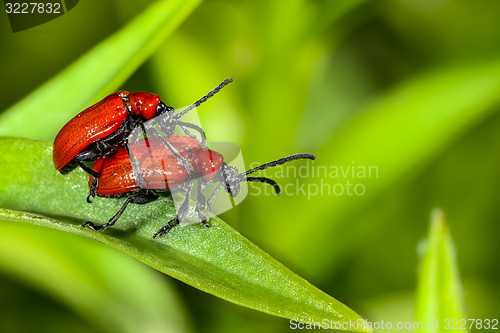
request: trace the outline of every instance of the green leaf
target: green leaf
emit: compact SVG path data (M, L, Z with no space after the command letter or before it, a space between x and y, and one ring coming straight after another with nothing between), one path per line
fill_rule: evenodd
M0 165L0 206L8 209L1 212L0 218L49 227L93 238L116 248L167 274L201 290L237 304L281 317L307 322L320 322L325 319L334 322L346 323L361 321L361 317L344 305L321 291L289 270L242 236L218 218L211 219L207 228L200 224L176 227L165 237L157 239L151 238L154 232L174 217L175 212L171 199L167 198L145 205L130 205L117 225L103 232L97 232L80 226L84 219L99 223L106 222L121 206L123 199L98 198L90 205L85 202L88 191L87 177L80 169L66 176L61 175L54 169L51 159L52 151L50 142L5 138L0 140L0 152L5 160ZM367 331L363 323L355 331Z
M305 249L293 248L281 243L274 244L277 251L292 250L294 263L306 264L313 271L320 269L321 262L310 260L316 253L323 253L326 261L331 262L338 260L345 250L359 240L359 231L371 226L347 223L354 215L358 217L361 211L389 189L414 177L452 143L474 126L496 111L494 107L500 100L500 60L491 61L439 69L412 79L393 91L385 94L369 105L358 116L336 133L325 147L316 153L317 158L313 164L317 174L308 173L311 183L304 186L306 195L291 195L285 204L296 216L281 233L290 243L296 243L301 239L314 237L315 243ZM292 209L306 199L314 201L315 208L309 211ZM313 227L304 229L299 226L304 218L315 222ZM276 218L273 211L264 210L256 213ZM274 235L279 227L271 225L269 235ZM327 243L333 250L326 253L322 250ZM332 242L332 235L342 235ZM272 239L264 239L266 244L273 243ZM339 170L338 176L332 175L334 170ZM342 175L341 167L348 171ZM358 183L357 193L362 195L353 194ZM326 176L324 169L320 172L319 167L326 168ZM323 216L332 216L327 221Z
M465 314L465 305L463 291L460 280L455 248L441 210L436 209L433 213L428 237L423 248L418 277L417 297L416 306L416 319L423 323L424 331L435 332L445 332L450 330L445 328L445 319L456 320L466 319ZM439 320L437 327L429 327L429 322L434 323Z
M0 226L0 270L34 287L64 303L70 308L74 310L96 330L107 332L155 332L162 331L187 332L187 322L174 289L165 282L160 276L137 261L111 248L84 238L69 234L38 227L34 228L24 224L3 222ZM30 223L37 216L17 213L0 208L0 220Z
M125 27L95 47L55 77L37 89L5 112L0 115L0 135L7 135L26 136L43 139L52 139L60 128L70 119L81 111L115 90L122 83L140 66L183 21L196 7L201 0L164 0L153 4L133 20ZM25 121L28 119L39 119L39 121Z

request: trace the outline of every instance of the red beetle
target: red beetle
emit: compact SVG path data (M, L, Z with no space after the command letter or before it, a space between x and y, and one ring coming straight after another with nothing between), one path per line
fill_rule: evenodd
M197 178L198 194L195 210L203 224L207 226L207 220L202 211L209 206L224 183L225 189L231 196L236 197L240 191L240 183L244 181L263 182L272 185L278 196L281 191L279 185L271 179L262 177L245 177L249 174L297 159L315 159L315 155L307 154L295 154L257 167L240 174L236 167L227 165L224 161L224 157L218 152L202 147L196 139L184 136L172 136L167 139L193 167L194 174L188 172L184 166L179 163L175 155L156 138L147 139L152 150L141 144L137 147L132 143L130 149L134 152L133 156L141 164L141 170L134 173L134 166L127 151L124 147L119 148L116 154L97 160L93 167L94 171L100 174L98 183L91 175L89 182L91 190L89 196L112 197L128 197L119 210L108 222L101 225L95 225L91 222L86 221L83 225L88 225L95 230L104 229L114 224L124 211L129 203L144 204L154 201L160 196L170 195L171 190L182 190L185 194L185 199L178 211L178 215L165 226L159 229L153 237L162 236L185 218L189 210L190 194L193 180ZM199 190L211 182L220 182L208 202ZM142 179L135 178L139 174Z
M132 93L121 91L112 94L83 111L68 122L60 131L55 139L53 147L53 159L56 169L65 174L71 171L78 166L95 177L100 176L82 162L90 162L109 155L120 147L127 145L127 138L136 126L141 126L145 133L144 122L158 116L162 115L160 125L165 135L169 136L173 135L176 126L192 128L200 132L203 141L204 137L202 129L195 125L179 121L182 116L211 97L233 80L229 77L209 93L195 103L177 115L173 108L165 105L158 95L144 92Z

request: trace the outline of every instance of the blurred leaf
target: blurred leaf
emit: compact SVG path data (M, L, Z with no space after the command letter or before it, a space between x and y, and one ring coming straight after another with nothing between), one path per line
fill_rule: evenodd
M337 25L337 29L326 30L352 11L364 4L366 0L320 2L298 1L289 2L284 6L278 2L265 2L267 10L262 12L265 16L255 28L262 37L262 49L258 51L260 63L245 94L246 100L252 116L246 123L251 130L258 128L260 135L248 135L249 152L266 160L275 157L270 154L274 151L261 149L271 142L277 147L290 150L294 147L296 139L287 134L302 126L300 114L307 99L311 76L311 71L320 57L327 51L335 48L339 39L343 37L342 28ZM248 130L250 134L255 132Z
M105 232L97 232L80 226L83 219L103 223L120 207L123 200L99 198L91 206L85 203L87 191L87 176L79 170L67 176L60 175L53 167L51 159L52 151L50 142L5 138L0 140L0 152L5 159L0 165L0 207L8 208L0 213L0 218L39 225L83 235L98 240L114 247L173 277L204 291L237 304L285 318L320 322L325 319L337 322L355 321L362 318L341 303L319 290L286 268L216 217L210 220L211 228L206 228L200 224L174 228L167 236L159 239L151 238L154 232L174 217L175 209L170 198L156 201L145 206L136 205L127 209L118 224Z
M11 108L0 115L0 135L12 135L48 139L52 139L60 128L71 118L87 107L110 93L126 80L182 22L198 4L201 0L163 0L153 4L121 30L95 47L58 75L27 96ZM30 119L37 119L40 121L26 121Z
M423 323L424 331L433 332L446 332L450 330L445 328L445 319L451 320L454 319L458 320L465 319L465 305L463 291L460 280L455 248L441 210L436 209L433 213L428 237L424 245L418 277L417 297L416 306L416 320ZM434 323L439 319L439 325L435 328L429 328L428 323ZM459 322L457 328L461 326ZM468 327L470 323L466 322Z
M395 90L384 95L366 107L363 112L335 134L326 146L316 153L317 158L313 163L316 173L308 176L310 183L304 185L305 196L293 189L291 194L283 204L288 211L293 212L294 218L287 222L286 228L279 224L265 224L270 231L262 237L279 234L289 242L276 242L268 236L264 243L280 253L294 253L289 257L300 265L307 264L309 269L316 270L345 254L345 249L360 241L359 232L364 226L348 223L353 214L359 214L366 206L399 181L410 181L443 150L472 127L488 117L495 110L494 106L500 101L500 64L498 60L448 68L441 68L411 80ZM315 239L309 247L290 247L289 243L296 244L303 239ZM273 220L278 218L272 210L263 209L255 212ZM293 208L305 200L312 205L310 210ZM341 168L348 171L345 175L332 176L332 170ZM322 254L321 261L310 259L316 257L318 253ZM318 173L318 166L326 167L326 177L324 170ZM302 228L304 220L308 221L309 228ZM354 192L356 184L360 184L357 190L358 196ZM347 182L351 183L349 196ZM326 245L331 250L324 252ZM358 174L364 168L365 174ZM345 191L339 195L333 192Z
M67 304L89 322L96 329L109 332L186 332L186 321L180 304L174 292L159 275L132 259L110 248L80 237L43 228L35 228L24 225L5 222L10 220L28 222L37 217L26 215L19 215L0 208L0 248L0 270L44 291L49 295Z
M236 2L204 2L187 24L188 28L174 37L153 56L151 75L155 77L155 86L165 93L171 93L170 98L179 101L191 101L204 93L208 87L228 76L235 78L235 83L224 95L203 106L200 117L209 137L216 140L228 140L239 143L246 143L245 152L267 159L272 151L262 148L272 141L277 147L290 148L294 145L293 131L300 125L300 118L295 116L300 112L307 95L311 68L315 65L315 61L336 43L339 34L338 29L328 29L351 12L364 4L367 0L309 1L302 0L285 2L260 0ZM205 35L214 36L209 39L199 37ZM174 48L185 52L171 52ZM179 65L188 62L189 66Z

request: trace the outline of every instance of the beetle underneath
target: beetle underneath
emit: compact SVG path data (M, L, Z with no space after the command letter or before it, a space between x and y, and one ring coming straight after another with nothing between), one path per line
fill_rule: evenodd
M195 178L198 195L196 199L195 211L202 223L207 226L208 219L204 213L204 209L209 209L218 192L222 188L234 198L240 193L240 182L262 182L273 186L277 195L281 193L280 187L274 180L263 177L254 177L248 176L252 173L292 161L300 159L315 159L315 155L307 154L296 154L270 162L241 173L234 167L230 166L224 162L224 158L220 153L201 146L197 140L187 136L172 136L166 138L193 167L194 173L189 172L176 158L172 152L157 138L141 139L149 141L147 146L137 142L137 147L133 146L134 156L141 165L140 179L137 178L138 172L136 167L135 173L133 163L126 148L122 147L118 149L116 154L97 160L92 169L100 174L98 183L92 175L89 180L90 192L89 196L112 197L128 197L119 210L107 223L100 225L87 221L82 225L87 225L96 230L104 229L115 224L130 203L145 204L156 200L161 196L170 195L172 190L180 191L186 196L178 211L177 216L156 232L153 237L161 236L167 233L171 228L184 220L189 210L191 188L193 187ZM218 183L217 187L207 201L201 190L210 183Z

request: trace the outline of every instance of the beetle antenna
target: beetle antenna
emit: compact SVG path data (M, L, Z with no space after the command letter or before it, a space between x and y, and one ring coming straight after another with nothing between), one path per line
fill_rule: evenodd
M308 159L313 160L316 158L315 155L309 154L296 154L274 161L270 162L249 170L242 173L238 176L245 176L261 170L265 170L265 169L286 163L294 160L303 159ZM249 177L252 178L260 178L258 177Z
M211 91L193 104L188 107L181 112L176 115L177 119L181 118L184 115L188 112L197 107L201 104L205 102L210 98L214 96L217 93L225 86L230 83L233 82L233 78L228 78L225 80L216 87Z
M309 159L314 160L316 155L308 154L296 154L274 161L270 162L236 175L232 174L231 170L238 172L235 167L229 167L227 175L222 177L226 179L225 181L228 191L232 196L231 189L232 183L251 182L260 182L272 185L278 197L281 193L281 189L279 185L273 180L265 177L245 177L246 175L278 165L286 163L294 160L303 159ZM209 207L212 204L217 194L222 187L222 183L219 183L217 187L214 191L210 197L207 202ZM228 165L224 163L222 169L221 167L220 172Z
M242 179L241 180L240 182L244 181L251 182L261 182L266 183L273 186L273 187L275 191L278 196L281 194L281 190L279 185L273 180L268 178L262 177L246 177Z

